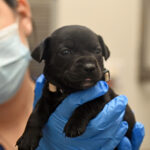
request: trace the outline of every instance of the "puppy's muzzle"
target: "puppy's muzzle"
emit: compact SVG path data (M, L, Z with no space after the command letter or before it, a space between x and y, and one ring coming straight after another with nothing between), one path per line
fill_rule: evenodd
M88 73L91 73L95 71L96 69L96 65L93 63L87 63L83 65L83 70Z
M96 58L95 58L91 56L83 56L79 57L79 56L73 59L76 60L69 66L71 66L70 69L67 70L64 75L64 80L66 84L67 82L67 86L77 89L85 89L90 87L94 85L98 81L101 79L102 79L102 70L100 66L98 64Z
M93 73L97 71L99 69L98 66L96 59L93 57L87 56L84 56L80 57L77 59L76 60L72 66L72 69L78 71L76 70L83 72L81 73L88 74Z

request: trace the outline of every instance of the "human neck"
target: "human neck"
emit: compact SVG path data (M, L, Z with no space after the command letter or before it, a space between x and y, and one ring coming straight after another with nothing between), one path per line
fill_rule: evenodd
M18 123L19 124L25 120L26 122L32 110L33 99L34 93L34 85L31 79L30 78L28 71L27 71L24 77L24 79L19 90L14 97L7 102L3 104L0 105L0 123L2 128L2 126L7 127L10 125L11 126Z

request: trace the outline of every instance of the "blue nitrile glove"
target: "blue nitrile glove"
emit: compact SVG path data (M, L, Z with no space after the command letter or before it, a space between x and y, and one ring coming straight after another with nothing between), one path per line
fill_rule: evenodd
M80 136L75 138L71 138L65 137L65 136L63 132L64 127L68 119L71 115L75 108L82 104L86 102L102 95L106 92L107 92L108 88L107 84L105 82L101 81L102 82L99 82L93 87L87 90L80 92L74 93L69 96L58 106L56 110L51 116L48 121L43 130L43 137L40 141L39 146L36 150L113 150L120 142L126 132L127 128L128 127L126 122L122 122L123 116L125 111L125 107L127 103L127 99L123 96L119 96L114 99L106 105L102 112L95 118L91 120L84 134ZM42 74L38 79L36 83L35 94L35 104L40 97L41 91L43 87L44 83L44 77Z
M145 130L143 124L142 124L138 122L137 122L134 127L132 131L132 134L131 141L126 137L123 138L118 147L118 150L139 150L141 144L144 138L145 134Z

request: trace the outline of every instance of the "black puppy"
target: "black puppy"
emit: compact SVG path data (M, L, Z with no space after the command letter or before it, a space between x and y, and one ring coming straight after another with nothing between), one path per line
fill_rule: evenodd
M38 145L40 139L42 135L42 129L45 124L50 116L55 110L58 105L62 102L67 95L73 92L80 90L86 89L96 84L100 80L104 80L106 71L104 67L103 60L103 56L107 60L110 55L110 53L101 36L99 36L89 29L83 26L74 25L72 26L66 26L61 28L57 30L49 37L40 44L35 50L32 54L32 57L40 63L43 59L45 62L44 73L46 80L42 95L40 99L32 113L29 119L25 130L21 138L16 142L20 150L34 150ZM93 118L104 108L105 104L117 96L110 87L109 90L105 95L95 99L80 106L76 109L70 118L66 125L64 129L65 134L69 137L73 137L80 136L86 129L88 122ZM127 106L125 115L124 120L128 121L129 127L126 136L131 137L131 131L135 123L135 119L131 109ZM56 87L56 91L51 91L50 85L54 85Z

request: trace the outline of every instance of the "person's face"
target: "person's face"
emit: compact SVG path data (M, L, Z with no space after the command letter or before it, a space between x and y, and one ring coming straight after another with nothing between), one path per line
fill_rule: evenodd
M18 0L17 3L17 8L15 9L10 8L5 2L4 0L0 0L0 30L18 21L19 25L19 31L22 42L26 45L28 45L27 42L27 36L31 34L32 30L31 15L29 6L27 2L27 0Z
M14 13L13 12L6 4L3 0L1 0L0 3L0 30L14 23L16 19Z

